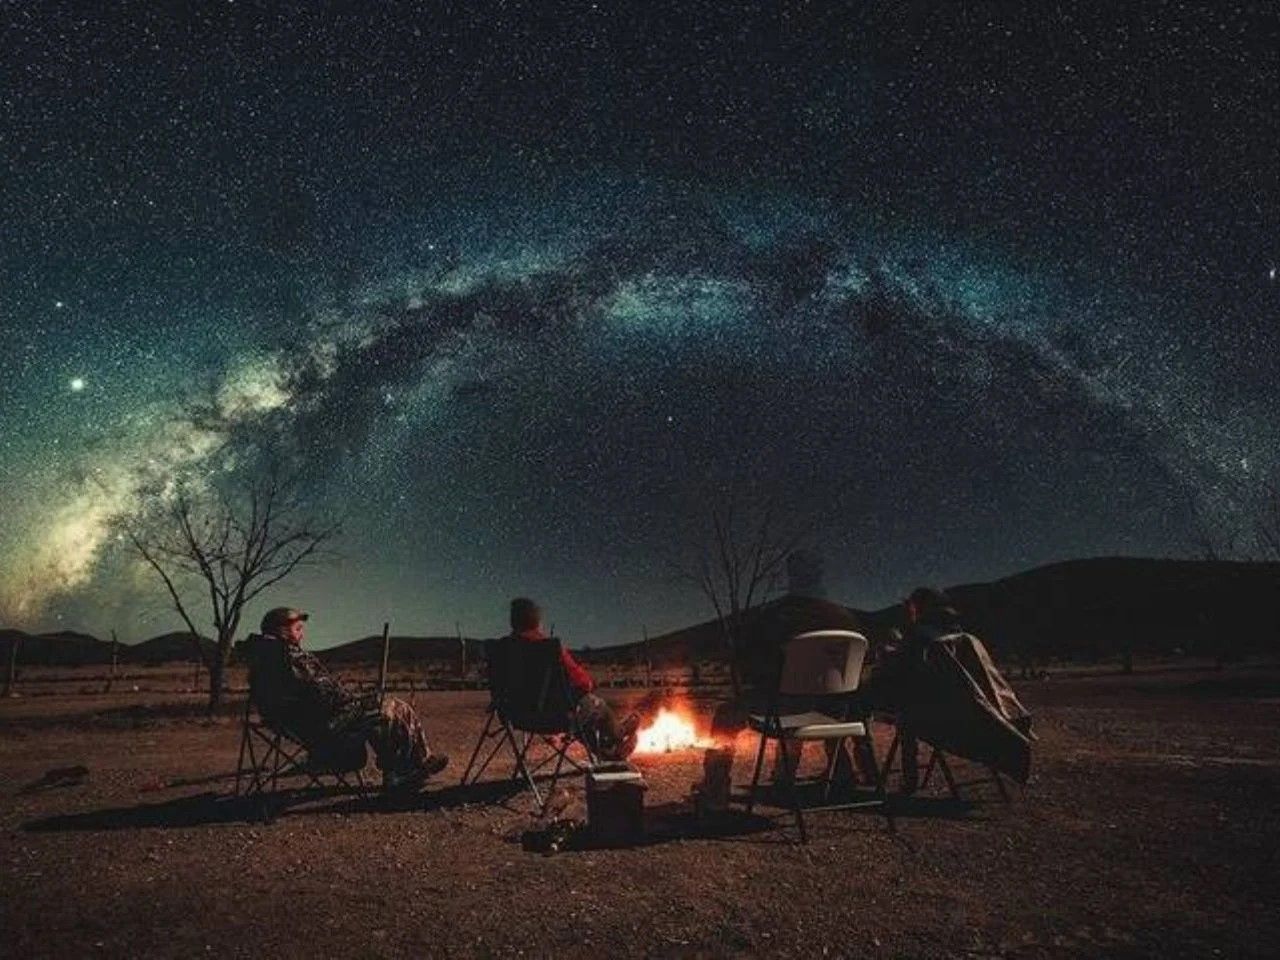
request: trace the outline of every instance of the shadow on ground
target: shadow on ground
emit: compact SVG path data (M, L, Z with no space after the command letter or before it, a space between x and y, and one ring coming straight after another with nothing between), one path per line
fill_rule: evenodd
M394 813L456 808L472 805L504 804L520 792L518 783L492 782L466 787L455 786L423 793L387 796L376 792L363 794L353 789L283 789L269 795L239 796L206 792L164 801L40 818L26 823L22 828L28 832L62 832L178 828L225 823L270 821L285 816Z
M23 825L24 832L44 833L183 828L230 823L262 823L285 817L316 815L402 813L498 805L514 812L530 813L531 799L521 783L509 779L401 795L343 789L304 788L284 789L268 795L238 796L208 791L163 801L38 818ZM645 836L626 846L641 847L691 839L769 843L794 843L796 830L792 812L767 795L761 797L762 810L748 814L740 805L710 814L699 814L689 802L666 803L645 808ZM893 821L983 819L980 804L943 797L917 795L909 797L893 796L891 803ZM529 851L539 853L599 849L581 823L554 839L555 822L534 829L514 832L506 838ZM873 807L831 812L828 816L854 818L889 833L883 810ZM211 782L234 775L221 774L202 779ZM823 829L821 820L810 829Z

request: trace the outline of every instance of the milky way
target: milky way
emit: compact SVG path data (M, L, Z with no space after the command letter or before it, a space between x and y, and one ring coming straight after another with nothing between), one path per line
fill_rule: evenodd
M669 561L729 487L778 498L793 521L812 526L834 596L868 605L889 601L916 582L987 578L1053 559L1109 553L1191 555L1202 529L1235 530L1280 468L1277 398L1269 380L1276 293L1264 253L1224 268L1236 243L1227 209L1164 238L1154 209L1131 220L1128 251L1104 218L1092 227L1063 226L1059 198L1028 179L1025 215L971 223L974 185L963 202L895 202L888 170L857 197L829 188L829 155L810 145L813 170L761 178L739 158L714 177L617 155L618 130L596 134L600 158L529 158L527 138L474 150L474 170L438 169L437 188L368 204L342 175L284 177L257 217L211 232L209 218L179 212L191 171L170 171L160 185L169 228L146 229L152 202L112 180L109 194L132 211L108 230L100 190L68 182L90 224L49 224L28 192L5 195L25 219L6 247L3 432L0 621L146 634L173 620L119 538L120 522L148 517L166 484L229 483L254 470L263 440L304 470L308 508L345 521L340 562L300 576L289 591L267 599L315 607L322 642L371 631L385 617L411 632L500 629L504 599L521 591L541 596L574 643L612 643L704 615L698 597L672 580ZM1129 172L1111 186L1069 176L1063 182L1099 201L1133 191ZM822 122L850 130L856 104L825 102ZM56 163L31 176L44 192Z

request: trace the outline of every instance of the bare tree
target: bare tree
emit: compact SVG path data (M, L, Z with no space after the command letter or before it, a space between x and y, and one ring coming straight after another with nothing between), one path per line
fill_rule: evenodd
M244 486L235 497L196 498L187 491L179 491L154 523L126 528L134 549L162 581L175 608L188 628L199 657L209 671L209 713L220 705L231 647L247 604L302 566L324 559L323 547L339 530L338 524L322 525L298 513L295 483L273 467L260 479ZM215 643L211 658L202 647L190 591L197 586L210 614Z
M732 490L725 499L712 505L708 523L689 560L675 563L677 577L695 585L712 605L719 623L728 658L734 697L741 695L739 660L745 628L745 615L775 585L783 570L787 556L801 544L805 534L780 528L775 501L771 497L755 507L743 504Z

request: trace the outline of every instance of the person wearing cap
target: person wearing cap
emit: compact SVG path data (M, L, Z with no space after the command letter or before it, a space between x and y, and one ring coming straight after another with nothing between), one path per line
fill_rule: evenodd
M379 698L378 694L361 694L348 689L340 680L330 674L315 656L302 648L308 614L294 608L280 607L268 611L261 621L261 634L246 641L255 652L250 669L257 671L254 681L280 685L280 700L292 704L289 721L305 734L319 736L361 731L374 752L386 789L416 789L447 765L448 757L431 751L418 717L410 705L394 697Z

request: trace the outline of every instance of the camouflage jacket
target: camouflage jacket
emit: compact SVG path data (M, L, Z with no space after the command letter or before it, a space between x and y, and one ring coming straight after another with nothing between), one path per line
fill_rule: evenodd
M246 642L247 660L250 670L254 698L262 715L281 721L306 737L337 731L360 719L372 708L376 708L376 699L350 690L327 670L313 654L274 637L252 636Z

